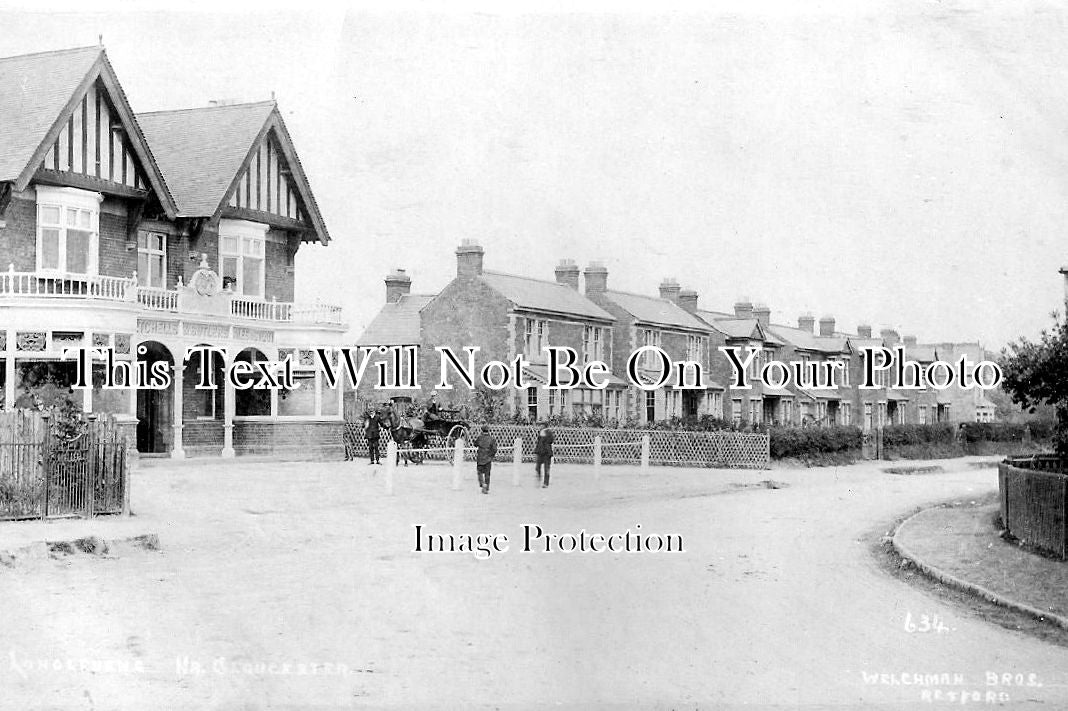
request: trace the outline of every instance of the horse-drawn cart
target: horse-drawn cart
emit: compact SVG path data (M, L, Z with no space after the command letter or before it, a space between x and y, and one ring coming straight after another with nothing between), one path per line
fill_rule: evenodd
M417 417L414 406L408 405L407 413L396 418L396 425L390 429L390 433L397 444L399 456L407 463L421 464L426 458L441 459L447 461L452 461L455 443L460 437L466 442L470 441L470 427L465 418L466 411L462 409L453 410L440 409L435 413L423 412ZM395 399L395 409L399 409L400 402Z

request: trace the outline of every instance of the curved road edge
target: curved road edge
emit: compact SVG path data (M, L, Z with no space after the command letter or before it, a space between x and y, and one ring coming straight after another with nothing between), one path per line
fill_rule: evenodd
M1019 612L1041 621L1051 622L1062 629L1068 630L1068 618L1045 611L994 592L982 586L962 579L924 560L899 540L899 534L914 519L924 513L943 506L932 506L913 513L898 524L890 536L890 542L893 549L902 559L908 561L929 578L939 583L981 598L995 605Z

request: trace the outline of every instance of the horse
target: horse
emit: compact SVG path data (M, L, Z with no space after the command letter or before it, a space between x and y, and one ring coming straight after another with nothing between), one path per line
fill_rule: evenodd
M406 466L410 461L420 465L423 461L423 455L419 450L426 449L428 442L423 420L413 416L400 416L393 412L390 420L388 430L391 437L398 447L398 464L402 457Z

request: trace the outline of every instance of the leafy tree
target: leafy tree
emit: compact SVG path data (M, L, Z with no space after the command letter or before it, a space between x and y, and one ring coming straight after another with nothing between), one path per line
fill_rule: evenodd
M1044 405L1052 406L1056 413L1056 431L1053 438L1056 451L1063 458L1068 459L1068 322L1054 314L1054 327L1043 331L1036 342L1021 338L1003 350L1000 360L1000 365L1004 374L1003 389L1011 395L1013 401L1032 411L1037 407Z

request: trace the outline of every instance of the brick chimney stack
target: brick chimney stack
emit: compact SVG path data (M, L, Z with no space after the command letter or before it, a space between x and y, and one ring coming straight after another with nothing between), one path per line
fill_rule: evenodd
M664 278L659 286L659 290L660 298L668 300L677 304L681 287L675 278Z
M805 313L798 317L798 329L812 333L814 333L815 319L811 313Z
M753 313L754 316L762 327L768 327L770 324L771 310L766 304L759 303L754 306Z
M820 334L822 336L833 336L835 329L835 320L833 316L828 315L823 317L819 320Z
M898 332L893 329L886 328L881 330L880 334L886 346L893 346L900 340Z
M405 270L399 268L388 274L385 279L386 291L386 303L395 303L399 301L401 297L410 293L411 287L411 278L407 275Z
M907 335L903 337L904 346L909 347L917 347L917 337L913 335Z
M870 339L872 336L872 326L865 324L861 324L857 326L857 333L860 338Z
M566 285L577 291L579 290L579 279L580 271L575 261L571 259L564 259L559 262L555 269L556 282Z
M457 277L475 277L481 275L483 271L483 264L484 250L476 240L468 239L464 239L456 250L457 262Z
M735 317L739 319L751 319L754 317L753 310L753 304L748 298L743 297L734 304Z
M695 290L689 289L681 289L678 295L678 300L677 302L680 307L692 314L696 313L698 306L698 294Z
M602 293L607 291L607 285L608 271L602 262L598 261L592 261L584 271L585 285L585 290L586 294Z

